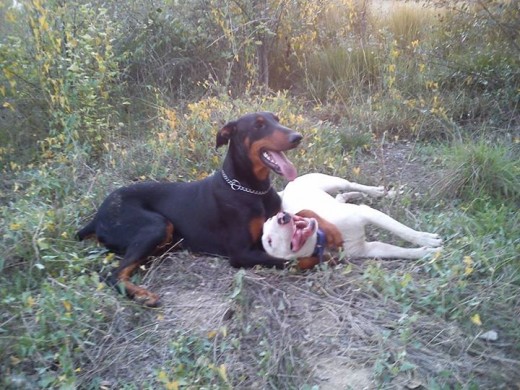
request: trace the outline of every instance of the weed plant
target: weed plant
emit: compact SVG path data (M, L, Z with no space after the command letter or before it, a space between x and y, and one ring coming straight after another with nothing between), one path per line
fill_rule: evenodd
M493 198L498 202L504 199L509 199L515 202L520 201L520 175L519 152L516 146L482 140L481 141L451 145L444 153L447 160L447 171L437 184L436 192L443 197L457 197L471 202L482 198Z

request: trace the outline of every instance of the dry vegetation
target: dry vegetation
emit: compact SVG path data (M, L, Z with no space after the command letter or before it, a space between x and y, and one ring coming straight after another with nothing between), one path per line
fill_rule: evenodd
M117 387L122 383L131 383L139 387L153 387L161 376L164 384L197 387L194 378L183 371L188 369L198 373L197 379L205 378L206 387L252 389L279 388L359 389L390 388L448 388L452 387L513 388L517 385L520 362L516 357L515 337L493 342L481 337L489 329L476 326L468 327L435 315L428 310L388 293L385 289L406 289L406 280L421 285L432 284L427 265L432 259L417 261L344 260L339 266L300 273L294 270L281 271L260 269L238 271L227 266L226 260L182 252L173 252L156 259L142 275L142 284L151 287L163 297L163 306L156 310L143 309L132 303L115 301L104 288L98 293L116 307L111 324L103 343L91 349L92 361L83 367L81 381L90 383L97 378L106 387ZM412 221L420 217L401 205L427 195L432 184L440 179L427 169L428 163L410 143L390 144L383 149L358 159L362 171L393 185L406 184L409 198L383 202L374 206ZM519 313L518 296L511 296L516 311L508 315L513 322ZM180 352L174 344L179 341L186 344L186 350ZM224 377L218 367L226 367ZM180 369L187 362L193 366ZM376 238L380 231L371 233Z
M399 304L373 288L367 288L366 267L380 266L387 272L399 274L411 272L414 278L427 278L419 264L412 266L398 260L380 264L375 261L350 261L333 269L326 269L302 274L289 271L252 270L238 271L222 266L223 259L206 258L183 253L168 256L154 264L143 282L159 291L165 300L161 310L146 311L131 305L120 306L115 314L108 339L93 350L95 364L84 367L83 378L86 382L102 377L106 386L115 386L121 379L139 386L154 386L159 367L169 372L171 380L180 378L171 373L183 362L183 355L172 353L172 345L179 339L193 338L186 353L198 364L226 365L226 378L215 374L209 382L218 387L255 388L301 388L315 384L321 389L372 389L383 383L385 388L434 388L439 385L430 379L445 376L443 386L467 383L470 379L484 388L491 388L500 382L504 388L515 388L519 361L508 358L507 345L494 343L479 339L479 333L469 334L455 324Z

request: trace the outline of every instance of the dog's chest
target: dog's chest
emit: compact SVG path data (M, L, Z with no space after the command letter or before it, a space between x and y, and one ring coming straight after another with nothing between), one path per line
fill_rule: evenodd
M288 186L282 195L282 208L286 211L295 214L303 210L312 210L322 217L326 216L320 214L327 214L333 216L337 209L338 202L329 194L321 190L314 188L310 188L302 186L294 186L290 187Z

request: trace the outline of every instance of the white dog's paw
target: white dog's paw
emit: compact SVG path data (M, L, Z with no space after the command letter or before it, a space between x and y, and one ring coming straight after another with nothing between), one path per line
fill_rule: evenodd
M438 247L433 248L431 247L423 247L419 249L422 250L424 252L423 255L424 256L437 253L442 251L444 247L440 246Z
M390 199L394 199L398 193L401 194L404 192L400 191L399 192L393 189L390 190L387 190L385 193L385 197Z
M347 203L358 200L363 199L366 195L360 192L344 192L346 193L341 193L337 194L335 198L337 202L343 203Z
M369 196L376 198L384 197L387 193L384 186L380 186L376 187L369 187L369 189L367 189L367 192Z
M438 234L423 232L419 232L419 234L414 241L417 245L419 245L435 249L441 246L442 244L442 239Z
M401 186L399 190L391 189L386 190L384 186L379 186L377 187L370 187L367 190L368 195L374 198L381 198L383 197L393 199L397 194L401 194L404 192Z

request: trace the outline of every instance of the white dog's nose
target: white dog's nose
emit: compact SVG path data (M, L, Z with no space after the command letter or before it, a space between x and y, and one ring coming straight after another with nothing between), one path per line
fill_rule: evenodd
M279 225L284 225L290 222L292 218L290 214L285 212L279 212L277 215L277 221Z

